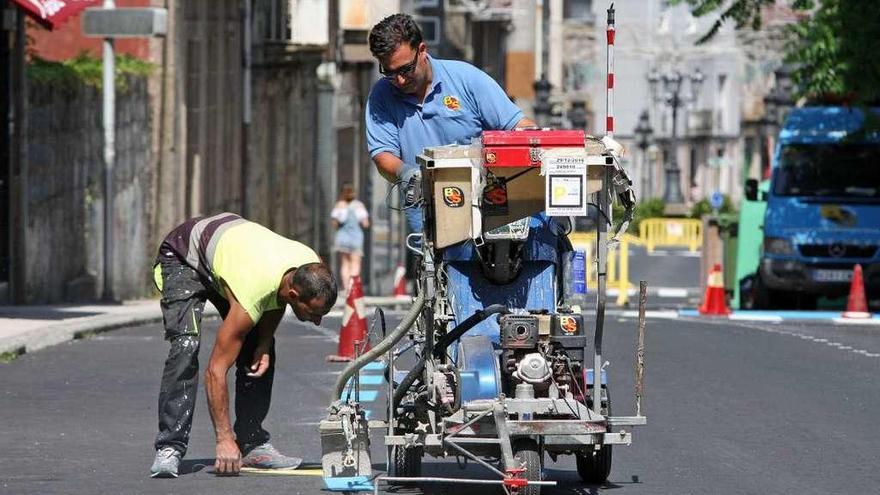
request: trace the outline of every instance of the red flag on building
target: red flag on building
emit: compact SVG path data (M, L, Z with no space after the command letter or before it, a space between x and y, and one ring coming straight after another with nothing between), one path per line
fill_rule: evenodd
M12 0L13 3L17 5L37 21L48 29L52 30L70 17L77 14L86 8L101 3L103 0Z

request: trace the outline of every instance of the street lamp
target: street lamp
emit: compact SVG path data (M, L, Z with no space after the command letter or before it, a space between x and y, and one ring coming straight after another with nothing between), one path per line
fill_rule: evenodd
M783 124L788 112L794 104L793 96L794 90L791 74L793 70L792 66L785 64L774 71L775 83L771 90L763 97L764 109L764 116L761 122L764 132L766 143L762 148L762 176L768 177L770 170L770 153L777 130Z
M647 110L643 110L640 115L636 126L634 132L636 139L636 145L641 151L641 188L640 195L644 198L648 198L648 163L646 151L650 144L650 141L653 135L653 129L650 124L649 114Z
M685 76L678 70L661 73L656 68L651 70L648 76L652 97L655 102L663 103L672 109L672 131L668 156L668 162L665 168L665 183L663 199L667 205L682 205L684 201L680 186L680 171L677 160L678 135L677 130L678 110L685 105L695 102L705 78L702 72L698 68L692 73ZM689 94L684 95L682 90L686 79L690 84Z
M541 78L533 84L535 92L535 98L534 111L537 123L539 127L547 127L551 114L551 105L549 101L550 94L553 86L542 72Z
M577 99L571 101L571 108L567 111L567 116L573 129L585 129L588 122L588 117L586 107L586 102L583 100Z

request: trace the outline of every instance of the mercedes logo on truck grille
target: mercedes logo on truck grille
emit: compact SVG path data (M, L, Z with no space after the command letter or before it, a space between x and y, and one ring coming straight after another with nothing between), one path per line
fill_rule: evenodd
M846 253L846 246L840 243L834 243L829 246L828 250L831 257L838 258L844 257Z

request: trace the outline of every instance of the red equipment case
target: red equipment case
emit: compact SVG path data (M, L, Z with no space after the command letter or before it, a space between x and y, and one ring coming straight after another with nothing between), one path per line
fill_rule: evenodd
M513 130L511 131L484 131L482 135L483 153L484 162L487 167L540 167L540 149L557 148L584 148L586 136L584 130Z

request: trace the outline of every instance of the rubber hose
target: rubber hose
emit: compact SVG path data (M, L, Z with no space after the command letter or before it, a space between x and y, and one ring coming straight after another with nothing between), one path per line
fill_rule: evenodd
M506 306L499 304L494 304L482 309L476 311L473 315L466 319L452 330L439 339L434 349L434 356L440 358L445 352L447 347L455 341L459 339L462 335L490 316L500 313L505 314L509 312Z
M418 317L425 303L424 291L421 291L414 301L412 307L404 316L393 332L389 334L373 348L350 363L342 372L335 383L331 397L333 402L340 399L348 381L356 372L385 353L404 337L409 329L414 323Z
M509 311L506 306L500 304L496 304L477 311L458 325L451 331L439 339L433 351L435 357L441 357L449 345L460 338L463 334L490 316L497 313L508 313ZM395 390L392 400L392 406L396 410L408 390L422 372L426 364L427 354L423 354L417 364L413 367Z

